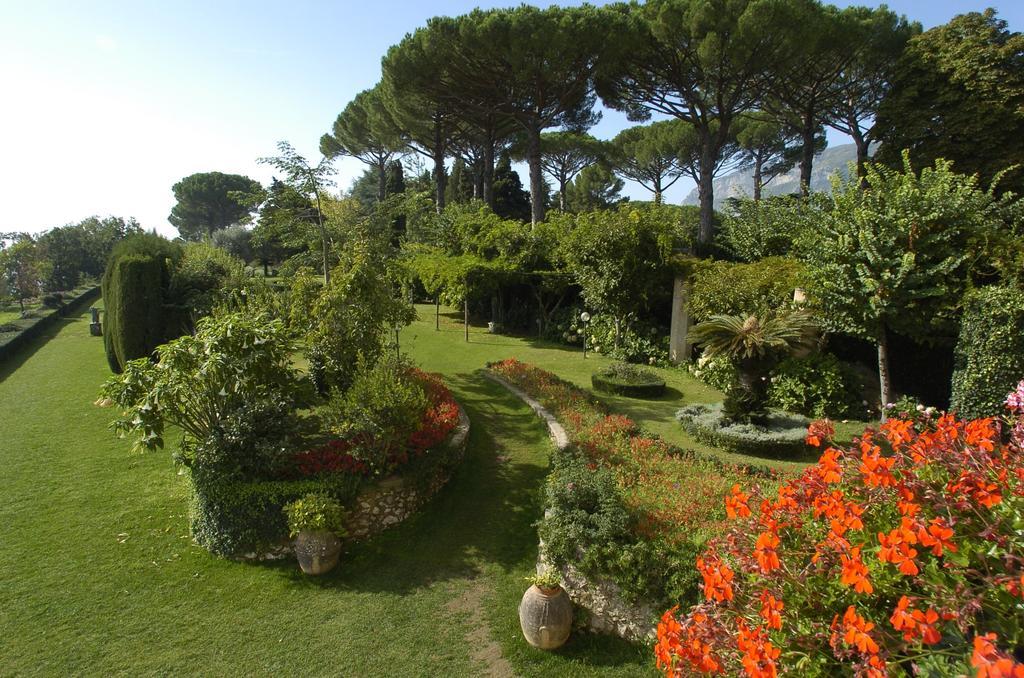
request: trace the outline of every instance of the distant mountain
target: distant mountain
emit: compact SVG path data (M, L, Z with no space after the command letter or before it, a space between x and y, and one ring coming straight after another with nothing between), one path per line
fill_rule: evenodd
M822 153L816 156L812 169L811 191L830 191L829 177L838 172L844 179L847 175L848 164L856 161L856 146L852 143L828 147ZM753 197L753 170L745 170L732 173L715 179L713 186L715 209L719 209L728 197ZM776 177L762 189L762 196L779 195L800 192L798 165L787 173ZM695 205L699 203L696 187L683 200L684 204Z

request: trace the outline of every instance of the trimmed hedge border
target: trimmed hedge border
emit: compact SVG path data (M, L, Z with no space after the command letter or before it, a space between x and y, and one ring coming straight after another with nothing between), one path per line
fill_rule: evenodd
M322 493L333 497L348 508L347 527L361 539L377 534L402 521L368 520L366 514L387 509L380 503L397 500L405 507L420 507L446 484L465 451L471 424L463 408L459 405L459 423L444 444L432 452L437 457L423 479L395 475L369 482L358 476L338 474L331 477L291 480L272 480L238 483L198 483L190 477L189 523L194 541L215 555L244 560L261 560L285 557L292 552L287 522L282 509L284 505L309 493ZM355 529L357 524L370 525L370 529Z
M686 406L677 412L676 417L686 432L696 440L710 446L741 454L775 457L788 457L798 455L806 449L805 435L811 420L802 416L773 410L771 416L775 421L792 423L792 426L767 430L751 425L736 424L722 425L721 403L709 404L698 404Z
M664 394L666 384L664 380L659 380L651 382L635 383L618 380L595 372L591 378L592 385L595 391L636 398L656 398Z
M0 334L0 365L10 358L22 348L40 336L61 319L79 311L85 304L96 299L100 296L100 286L93 286L82 292L65 304L55 310L37 311L47 313L25 325L19 332ZM11 324L25 323L25 319L18 319Z

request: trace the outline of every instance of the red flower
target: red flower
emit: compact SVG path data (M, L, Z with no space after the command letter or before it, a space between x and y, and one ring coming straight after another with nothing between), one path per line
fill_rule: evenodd
M1024 678L1024 665L1016 662L1008 656L1002 653L995 647L994 642L997 638L996 633L987 633L983 635L976 635L973 642L973 651L971 659L971 666L977 669L976 678L1001 678L1005 677Z
M747 517L752 515L748 505L748 495L742 492L739 484L735 484L731 490L731 494L727 497L725 502L727 515L731 519L735 519L738 517Z
M852 548L849 555L841 555L842 566L841 583L847 586L852 586L857 593L864 593L868 594L872 593L874 589L867 576L868 570L861 559L861 551L860 547Z
M754 554L762 573L766 574L780 567L780 561L776 549L780 543L778 536L772 532L764 532L759 535L756 541Z
M767 628L781 631L782 623L781 613L784 608L783 602L775 598L769 591L765 590L760 597L762 604L759 615L765 620Z

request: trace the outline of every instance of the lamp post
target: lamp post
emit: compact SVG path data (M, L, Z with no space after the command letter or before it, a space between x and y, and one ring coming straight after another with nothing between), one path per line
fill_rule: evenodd
M590 314L585 311L580 315L580 318L583 323L583 358L586 359L587 355L587 336L588 324L591 318Z

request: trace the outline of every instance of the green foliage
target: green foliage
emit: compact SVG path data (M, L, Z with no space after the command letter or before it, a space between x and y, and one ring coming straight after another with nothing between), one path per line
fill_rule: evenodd
M583 296L590 308L606 312L621 320L630 312L648 310L653 300L669 286L674 273L669 261L670 255L685 243L676 212L672 209L658 205L640 206L624 205L615 210L583 213L576 217L573 229L565 235L561 245L561 254L568 270L582 289Z
M639 183L646 189L652 192L654 201L660 204L664 192L677 182L686 172L680 157L681 151L695 143L693 128L678 120L667 120L623 130L613 140L610 161L616 172L625 177Z
M346 536L347 532L344 526L344 514L341 504L335 499L326 495L310 493L284 506L284 511L288 519L288 525L292 537L297 536L300 531L328 531L340 537Z
M808 228L813 228L812 211L807 208L806 202L796 197L784 196L774 196L762 200L732 199L723 217L720 238L723 246L743 262L755 263L768 257L780 257L790 254L802 230Z
M158 364L144 358L126 363L124 374L110 378L101 392L124 410L122 417L114 422L116 432L137 436L134 448L149 450L163 448L166 425L173 425L183 433L182 462L201 474L208 470L220 478L254 476L273 464L274 456L283 452L283 440L296 430L293 417L303 391L301 375L290 365L294 347L280 320L234 313L200 319L195 336L188 335L157 347Z
M895 70L891 89L878 111L876 138L883 142L877 158L898 170L902 164L901 151L907 149L915 166L928 166L941 158L951 162L957 171L966 175L979 174L981 184L987 185L1003 171L1015 166L1001 181L1001 189L1024 193L1024 170L1020 165L1024 150L1024 35L1009 30L1005 21L998 18L994 8L983 11L965 13L910 40Z
M374 242L360 240L351 243L343 261L334 271L330 280L312 306L312 326L307 338L307 352L311 373L322 392L332 389L345 390L352 383L360 357L371 365L377 360L390 332L396 327L407 325L414 317L414 311L408 301L401 299L393 263L387 260Z
M803 266L796 260L780 257L771 257L751 263L741 264L720 261L696 261L692 276L692 286L689 309L692 318L697 322L701 322L715 315L761 315L792 306L793 290L801 285Z
M625 184L608 168L600 164L593 164L581 171L567 189L566 198L566 210L577 213L612 208L629 199L621 197L621 192Z
M244 262L219 247L206 242L186 243L183 249L182 258L173 273L170 292L171 297L179 304L184 305L193 316L201 316L209 314L215 305L224 299L227 292L241 284L244 273Z
M608 314L592 314L590 322L585 325L580 319L581 309L577 308L562 309L551 321L546 328L546 336L552 340L577 346L582 346L584 335L586 331L588 349L614 359L632 363L655 364L668 360L668 336L656 326L646 321L638 320L634 314L628 314L616 325L616 319Z
M197 544L214 554L225 557L236 557L242 554L263 551L282 544L289 534L288 521L283 509L285 505L311 493L330 497L343 504L354 499L362 481L360 477L349 474L331 474L320 478L300 480L270 480L231 482L212 478L192 479L189 506L190 531Z
M863 386L856 372L848 365L838 360L833 354L817 353L806 357L792 357L785 360L772 369L769 377L768 404L779 409L816 418L863 418L866 413L862 398Z
M169 337L164 308L164 289L162 285L166 263L154 257L137 254L131 254L111 260L109 276L105 276L104 297L106 313L105 334L109 354L115 358L111 365L115 372L123 370L130 361L141 358L150 359L154 349Z
M229 254L245 263L252 261L256 256L253 246L253 233L247 226L240 224L235 224L217 231L213 234L212 243Z
M326 419L334 433L343 439L356 442L350 454L366 462L375 474L382 475L392 470L398 457L406 450L410 436L421 426L423 415L429 404L423 386L410 376L410 365L402 361L391 359L382 359L371 365L361 361L350 387L343 393L334 393L327 407Z
M189 174L171 188L177 201L167 220L176 227L183 239L196 241L212 236L215 231L248 219L251 209L245 196L260 194L263 190L260 184L246 176L216 172Z
M45 259L43 248L30 236L26 235L19 238L8 247L0 249L0 276L4 281L4 286L9 294L19 301L23 309L25 300L39 295L43 290L45 281L49 276L53 266Z
M975 290L966 297L955 357L955 369L952 381L951 407L965 418L979 418L1002 414L1006 394L1011 392L1024 374L1024 294L1019 289L1000 287L988 287Z
M722 404L717 403L709 405L699 404L686 406L678 411L677 418L686 432L699 442L722 449L753 456L786 458L800 455L806 450L805 437L810 420L801 416L773 410L759 424L736 422L727 415Z
M542 573L534 574L526 578L526 581L531 584L543 589L554 589L560 587L562 579L560 573L553 568L548 568Z

